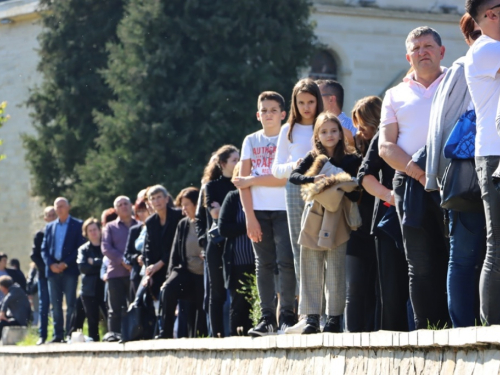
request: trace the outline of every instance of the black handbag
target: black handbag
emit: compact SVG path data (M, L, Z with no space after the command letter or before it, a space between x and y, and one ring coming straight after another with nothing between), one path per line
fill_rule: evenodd
M445 171L442 180L441 207L451 210L465 212L484 212L483 203L481 197L481 193L476 172L474 159L452 159Z
M221 243L221 242L225 241L226 238L220 235L219 230L219 229L216 223L214 222L211 228L208 232L209 237L211 242L217 244Z
M121 336L121 340L124 342L139 340L143 339L144 327L144 307L140 305L134 303L129 306L127 313L122 318Z

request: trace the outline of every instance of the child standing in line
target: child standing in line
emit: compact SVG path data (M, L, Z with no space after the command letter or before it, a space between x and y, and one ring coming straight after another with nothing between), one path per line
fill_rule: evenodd
M278 139L276 155L272 168L272 172L275 177L280 179L289 178L292 171L298 166L300 162L312 148L313 125L317 117L323 110L323 101L319 88L312 79L302 79L294 86L291 102L291 108L287 123L281 128ZM300 278L300 248L298 240L304 203L300 195L300 187L287 182L285 186L285 194L286 208L291 244L292 248L296 282L299 286ZM305 317L301 317L298 323L294 326L286 329L286 333L301 333L305 325Z
M263 129L249 135L244 140L242 150L240 178L233 183L240 189L242 204L246 214L247 233L252 242L256 257L256 265L257 285L261 303L262 318L256 327L249 330L249 334L253 336L261 336L277 332L278 328L282 330L295 324L294 306L296 283L292 250L289 233L285 199L285 189L286 179L278 179L272 175L271 167L274 159L282 121L286 115L284 108L285 104L283 97L275 92L267 91L260 94L258 98L258 106L257 119L261 122ZM277 291L280 296L280 304L279 325L276 318L275 296ZM278 286L274 282L274 276L276 263L278 267Z
M320 333L319 319L324 285L325 305L327 320L323 332L341 332L340 317L345 308L346 286L345 264L347 243L351 230L347 218L351 205L347 199L353 202L358 200L357 184L352 178L356 174L362 159L346 145L342 127L337 117L330 112L321 113L315 123L313 139L314 147L290 176L290 182L297 185L303 185L302 192L306 203L299 240L301 246L300 261L300 291L299 314L307 315L306 324L302 334Z

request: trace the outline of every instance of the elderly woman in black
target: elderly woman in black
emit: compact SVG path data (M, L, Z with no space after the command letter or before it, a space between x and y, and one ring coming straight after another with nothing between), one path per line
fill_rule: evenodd
M101 232L98 220L94 218L89 218L83 223L82 230L83 234L89 241L82 245L78 250L77 264L82 275L81 288L81 295L84 308L88 323L88 332L90 337L95 341L99 341L99 308L102 307L106 311L104 300L104 283L100 277L100 270L102 265L101 238Z
M196 310L191 310L188 319L188 325L189 337L207 336L206 318L203 309L203 303L204 287L203 283L204 263L202 256L202 248L198 243L198 238L196 233L195 222L196 205L198 200L199 190L194 187L190 187L182 190L179 196L183 213L186 217L179 221L172 248L168 269L167 279L163 285L161 291L162 315L162 330L160 336L164 338L173 338L173 330L175 319L175 309L179 300L189 300L195 302Z

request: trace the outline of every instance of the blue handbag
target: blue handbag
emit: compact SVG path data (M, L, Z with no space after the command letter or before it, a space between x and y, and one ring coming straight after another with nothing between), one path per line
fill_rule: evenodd
M460 117L449 136L444 147L444 156L449 159L469 159L474 158L475 152L476 121L476 115L474 109L466 112Z

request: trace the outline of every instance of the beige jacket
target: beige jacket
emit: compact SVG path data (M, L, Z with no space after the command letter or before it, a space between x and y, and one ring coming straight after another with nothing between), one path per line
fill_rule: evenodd
M302 218L301 231L298 243L303 246L315 250L328 250L333 249L348 241L350 237L351 230L356 230L359 225L351 229L348 220L353 213L352 209L357 210L357 205L344 196L344 192L350 192L359 189L357 182L348 174L333 166L324 155L319 155L306 175L314 176L320 174L324 174L330 177L315 183L307 184L302 186L302 195L306 203Z

